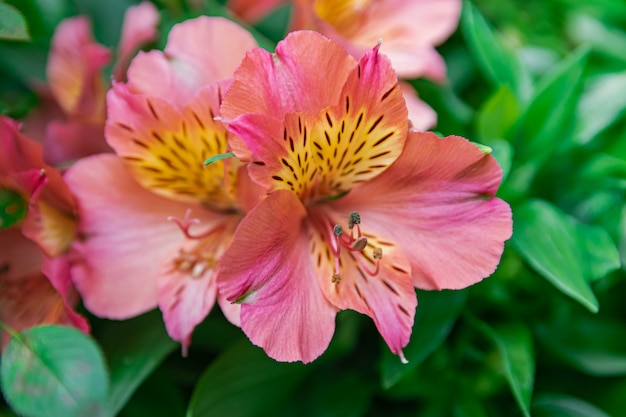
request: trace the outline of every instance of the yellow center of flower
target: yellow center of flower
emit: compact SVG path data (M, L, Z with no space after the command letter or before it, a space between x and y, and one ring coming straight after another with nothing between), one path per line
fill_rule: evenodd
M343 36L347 36L358 27L365 14L367 7L371 4L373 0L315 0L313 7L318 16L330 24Z
M116 127L125 131L130 138L132 152L123 152L123 157L136 179L145 187L161 195L181 201L198 202L210 209L220 211L232 210L236 204L235 188L237 179L237 170L240 164L235 160L219 161L205 167L202 162L209 157L227 152L228 133L222 124L214 119L214 113L209 107L206 114L199 114L194 109L188 108L174 128L170 123L167 129L154 129L141 132L125 124L117 123ZM164 116L148 101L148 107L157 127Z
M356 106L350 95L345 94L339 105L326 109L315 119L302 114L287 114L283 138L286 145L287 155L280 159L281 169L272 175L275 189L291 189L302 200L333 198L347 192L355 185L375 177L390 165L399 155L402 149L402 141L406 133L406 126L398 127L397 121L391 121L384 110L384 106ZM393 94L399 94L397 83L377 98L383 103Z

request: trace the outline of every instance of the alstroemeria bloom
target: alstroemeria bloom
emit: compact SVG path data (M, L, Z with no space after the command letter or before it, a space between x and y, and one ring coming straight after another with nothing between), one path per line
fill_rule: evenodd
M232 302L241 303L241 327L252 342L264 348L268 355L279 360L311 362L325 350L333 334L335 315L339 310L351 309L370 316L392 352L402 357L402 349L409 341L417 301L414 286L426 289L460 289L477 282L492 273L500 260L504 241L511 236L511 211L507 204L494 196L501 180L501 171L495 159L461 137L439 138L433 134L413 132L408 129L406 106L389 60L375 48L356 62L342 47L314 32L294 32L277 46L275 55L259 49L246 55L222 104L222 115L250 151L241 155L249 160L249 175L271 193L242 220L218 270L218 288Z
M73 201L58 172L43 163L41 145L19 134L17 122L5 117L0 117L0 212L0 309L0 321L18 331L40 324L69 324L86 331L88 327L87 322L72 309L78 300L69 278L66 259L63 254L68 248L74 234L73 219ZM1 346L5 346L9 339L5 333L1 338Z
M252 36L234 23L222 18L201 17L173 26L165 50L140 53L132 62L128 72L128 84L116 83L108 95L107 141L118 155L100 155L83 159L69 169L66 178L81 207L80 231L85 238L74 245L78 260L72 267L72 276L87 308L96 315L114 319L126 319L157 307L161 308L169 335L183 344L183 352L188 347L193 329L209 314L217 296L215 270L221 255L244 212L254 204L258 194L245 169L237 160L220 161L205 168L202 161L213 155L227 152L228 134L220 122L216 121L224 89L229 83L222 78L230 76L246 52L257 45ZM226 302L223 311L234 322L238 322L238 310Z
M83 15L66 19L59 24L54 33L46 71L49 85L38 88L42 101L41 107L28 117L24 124L26 134L43 142L46 163L57 164L81 157L110 150L104 139L105 103L105 95L110 83L104 81L104 68L112 61L109 49L95 41L89 19ZM124 80L128 62L139 47L156 39L159 14L155 6L148 1L128 9L125 15L114 71L115 80Z

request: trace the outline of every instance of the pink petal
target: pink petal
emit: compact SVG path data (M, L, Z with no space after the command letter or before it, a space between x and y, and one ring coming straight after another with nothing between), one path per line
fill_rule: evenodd
M43 256L35 244L23 236L17 228L0 231L0 271L0 289L0 320L15 330L20 331L41 324L69 324L85 330L89 329L85 319L76 314L72 308L41 271ZM1 336L2 348L8 343L10 337L4 332Z
M130 91L158 96L167 99L180 107L187 103L195 94L198 88L232 76L247 51L257 46L256 42L250 34L235 23L224 18L203 16L175 25L171 30L164 53L157 51L138 54L129 67L128 76L128 83ZM228 38L228 42L222 41Z
M218 284L220 291L228 300L241 302L241 327L253 343L263 348L270 357L281 361L295 361L310 362L322 354L327 347L334 332L334 320L337 310L325 298L317 282L310 259L308 236L301 226L306 213L304 208L291 192L277 191L270 195L244 218L237 229L232 243L223 256L218 271Z
M130 7L125 13L114 73L116 81L125 79L125 73L133 54L141 47L156 40L158 36L157 28L160 18L157 8L150 2L144 1L138 5Z
M57 28L53 37L51 49L48 62L47 75L53 94L66 114L94 122L102 122L104 118L104 95L105 91L101 71L104 66L110 61L110 55L109 50L94 41L91 31L91 25L86 17L77 17L64 20Z
M98 125L79 122L70 122L50 121L47 126L46 135L43 143L44 151L47 160L57 163L61 163L71 161L94 154L111 151L104 138L104 130L102 125Z
M303 112L316 115L325 107L337 103L339 95L349 73L355 67L355 62L340 46L315 32L302 31L289 34L284 40L278 43L275 55L259 48L248 53L235 73L233 84L225 96L221 111L223 118L232 119L244 113L258 113L272 116L281 119L284 114L290 112Z
M200 240L188 240L182 245L177 248L176 253L170 254L169 259L174 259L178 256L192 254L200 245L206 256L210 253L212 259L205 259L183 268L173 266L172 262L164 263L157 279L159 307L163 313L164 319L168 333L173 339L182 343L183 355L186 355L188 346L191 342L191 335L195 327L204 320L211 310L216 301L217 289L215 279L215 270L217 262L226 246L230 241L239 216L233 216L215 215L221 219L220 223L224 226L223 230L211 234Z
M325 242L333 242L336 238L330 235L331 231L330 225L345 225L348 218L348 212L340 213L328 213L320 211L319 217L332 216L319 224L317 229L327 235L311 239L311 251L317 260L316 275L327 299L341 310L351 309L370 316L393 353L402 356L402 348L408 344L412 330L417 300L411 277L411 267L402 249L390 242L384 241L368 233L368 221L364 225L363 232L367 234L367 247L361 252L352 252L343 246L340 250L340 269L337 277L333 261L328 262L325 252L333 249ZM373 253L375 247L382 251L382 258L377 262ZM349 234L349 230L346 226L343 232ZM379 270L375 269L379 261Z
M511 209L506 202L494 197L502 177L501 169L493 157L482 153L475 145L460 137L438 138L435 134L412 132L407 141L402 156L382 175L356 188L334 204L344 210L358 210L363 220L362 227L373 234L398 245L410 261L415 287L426 289L460 289L476 283L493 272L500 260L505 241L512 235Z
M419 99L415 89L409 84L405 82L399 82L400 88L404 97L408 111L408 117L414 129L418 131L425 131L435 126L437 122L437 115L435 111L423 101Z
M217 300L221 310L226 319L234 325L241 328L240 312L241 314L241 304L232 303L227 300L222 294L218 292Z
M244 21L250 23L256 23L269 14L274 9L288 2L288 0L229 0L227 4L228 8L233 11L236 15Z
M183 241L183 235L177 226L167 220L168 215L183 219L187 206L165 199L149 192L136 183L126 171L120 159L114 155L105 154L82 159L67 171L66 179L80 206L80 232L83 238L74 244L76 260L71 267L72 278L88 309L98 316L120 319L136 316L157 306L157 289L156 278L160 272L161 265Z

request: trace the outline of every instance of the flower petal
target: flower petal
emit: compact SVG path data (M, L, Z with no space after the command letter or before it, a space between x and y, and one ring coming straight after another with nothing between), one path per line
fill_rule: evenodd
M89 20L84 16L67 19L60 23L54 34L47 68L47 76L53 94L66 114L96 123L104 121L104 113L105 107L104 98L105 90L101 70L110 61L110 53L107 48L94 41Z
M320 285L327 299L340 309L351 309L370 316L393 353L403 357L402 348L408 344L412 330L417 300L411 277L411 267L401 248L390 242L384 241L371 234L363 233L368 242L362 251L351 251L344 247L339 248L339 273L334 268L336 250L328 246L327 242L333 242L337 238L328 234L331 229L330 224L343 224L348 217L348 213L322 213L318 219L331 215L331 219L326 220L319 224L317 233L312 233L311 242L311 251ZM380 251L383 257L377 261L375 251ZM369 223L363 223L365 232Z
M157 291L156 278L159 274L160 262L165 259L183 242L183 235L178 227L167 220L168 216L183 218L188 206L162 198L144 189L128 174L119 158L114 155L105 154L87 158L78 162L67 171L66 179L80 206L80 232L83 238L74 244L76 259L71 268L72 278L88 309L98 316L120 319L136 316L157 306Z
M45 159L59 163L72 161L89 155L111 151L104 138L103 126L98 124L85 123L79 122L70 122L50 121L47 126L46 133L43 144Z
M260 48L248 52L235 73L233 84L225 96L221 111L222 116L231 120L242 114L257 113L268 115L281 119L286 112L304 112L316 115L324 108L337 102L342 88L350 71L354 68L355 62L340 46L315 32L303 31L291 33L277 45L275 55Z
M334 320L337 310L325 298L314 274L310 259L308 237L301 225L306 214L305 209L291 192L277 191L270 195L243 219L236 231L232 243L222 258L218 272L218 287L228 300L241 302L241 327L253 343L263 348L273 358L282 361L295 361L310 362L322 354L327 347L334 332Z
M417 94L411 85L405 82L399 82L400 88L404 97L407 106L409 119L413 128L418 131L425 131L435 126L437 122L437 115L435 111L423 101L419 99Z
M128 71L128 83L130 91L158 96L167 99L180 108L186 104L195 94L199 88L213 83L219 80L231 77L247 51L257 46L256 41L248 32L233 22L224 18L202 16L176 25L171 30L164 53L159 51L153 51L138 54L131 64Z
M225 187L225 161L220 161L206 167L202 164L208 157L227 152L228 137L226 129L214 117L219 107L220 82L201 89L191 102L180 112L167 101L161 98L130 93L124 85L116 84L108 95L109 115L105 132L108 142L125 161L136 180L143 186L163 196L185 202L200 202L209 207L220 209L232 208L235 204L234 189Z
M268 15L271 11L279 6L288 2L288 0L229 0L227 4L228 8L233 11L236 15L244 21L250 23L255 23L259 21L264 17Z
M163 314L168 333L173 339L182 343L183 355L186 356L187 349L191 342L191 336L195 327L206 318L215 303L217 292L217 288L215 280L215 271L218 261L231 238L239 216L231 216L215 215L223 219L220 223L219 230L201 239L195 240L188 239L182 245L178 247L176 253L168 255L168 261L163 264L157 280L159 306Z
M415 287L426 289L460 289L476 283L493 272L499 262L505 242L512 234L511 210L507 203L494 197L502 177L501 169L494 158L481 152L475 145L460 137L438 138L435 134L412 132L408 138L403 154L384 174L361 186L332 204L345 210L358 210L371 233L399 246L410 261Z
M157 28L160 18L157 8L150 1L144 1L138 5L129 7L124 16L116 63L114 71L115 79L119 81L124 79L127 67L134 53L142 46L156 40L158 36Z

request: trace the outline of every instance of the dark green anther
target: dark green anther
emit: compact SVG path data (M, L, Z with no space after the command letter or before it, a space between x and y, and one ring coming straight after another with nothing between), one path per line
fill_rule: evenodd
M337 225L334 226L333 230L333 234L338 237L342 236L343 233L342 226L341 226L337 224Z
M22 197L21 195L12 189L0 188L0 229L5 229L10 227L22 220L26 216L28 204Z
M356 225L360 224L361 222L360 214L358 212L354 211L350 212L347 226L351 229Z

